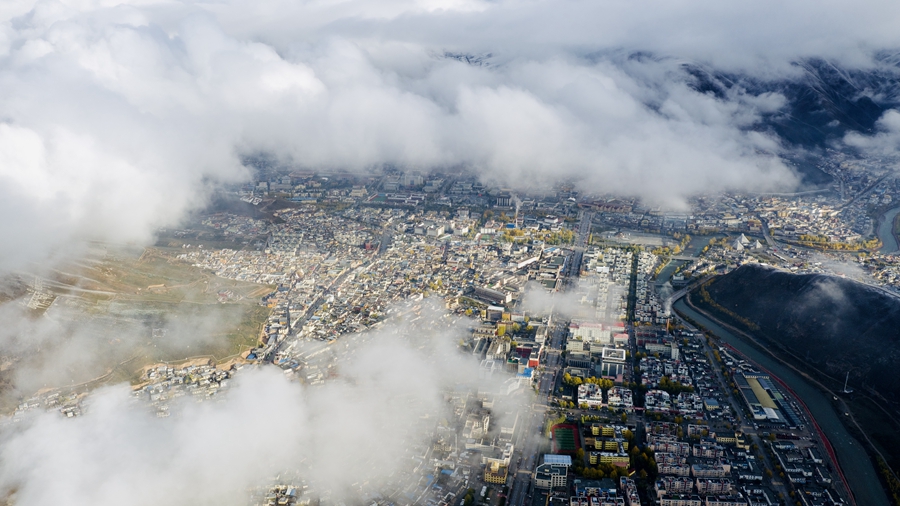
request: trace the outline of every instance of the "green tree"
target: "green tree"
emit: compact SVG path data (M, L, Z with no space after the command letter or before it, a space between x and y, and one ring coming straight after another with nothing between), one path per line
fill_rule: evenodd
M471 489L467 489L463 502L464 506L471 506L474 502L475 493L474 489L469 488Z

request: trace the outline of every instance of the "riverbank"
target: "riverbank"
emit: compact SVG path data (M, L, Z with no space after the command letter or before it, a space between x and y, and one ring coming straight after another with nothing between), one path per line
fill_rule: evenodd
M764 345L742 331L688 306L683 298L675 303L674 308L678 314L708 330L751 361L781 380L797 398L802 400L811 420L815 420L821 433L831 446L838 463L835 469L840 469L848 489L859 504L869 506L886 506L890 504L876 470L869 455L863 446L848 430L831 401L830 389L799 369L788 363L773 353Z
M900 249L900 214L898 214L893 218L892 234L894 238L898 245L898 249Z
M735 321L731 316L706 303L705 299L695 302L690 297L686 297L685 302L692 308L727 328L751 344L760 351L767 354L799 374L833 399L837 412L842 414L850 423L845 425L855 438L865 442L870 456L877 456L896 468L897 461L892 449L900 447L900 425L895 422L896 414L889 411L877 401L876 397L884 401L883 397L876 392L843 392L844 385L842 380L831 376L812 365L783 345L758 337L747 331L740 320ZM893 479L900 479L892 470ZM872 439L868 434L874 434Z
M733 353L754 365L758 369L767 374L787 392L804 410L806 418L811 421L831 463L843 484L845 493L852 504L857 504L848 480L845 475L833 446L825 433L819 425L809 408L800 396L784 381L765 367L757 363L733 346L726 342L724 345ZM750 341L758 346L762 345L747 333L724 322L693 304L689 293L684 299L685 303L692 309Z
M888 210L882 215L876 228L876 232L883 245L878 252L884 254L894 253L900 250L900 238L897 233L897 221L900 216L900 206Z

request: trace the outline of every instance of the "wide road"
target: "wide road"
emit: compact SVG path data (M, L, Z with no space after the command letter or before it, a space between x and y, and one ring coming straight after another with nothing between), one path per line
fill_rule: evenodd
M591 234L592 222L594 215L592 212L582 211L579 218L579 222L575 230L572 258L563 274L567 279L568 283L579 276L584 252Z
M519 456L510 464L507 483L510 487L508 502L509 506L522 506L530 504L534 469L539 464L542 456L537 454L543 438L541 434L549 403L564 364L561 357L562 345L566 330L565 322L554 323L551 317L551 327L545 349L545 355L543 359L544 367L539 373L537 396L530 408L525 411L520 430L515 442L516 452ZM582 212L576 231L574 254L564 274L566 281L563 285L563 290L567 289L580 274L583 254L589 238L594 214L590 212Z
M379 243L378 254L383 254L389 247L391 243L392 237L392 232L390 226L385 226L382 232Z
M585 248L590 235L594 213L582 210L575 240L576 247Z
M882 182L887 178L892 175L893 175L893 171L889 171L877 179L866 188L861 191L855 195L852 199L840 206L839 209L843 209L853 204L854 202L870 193L876 186Z
M543 440L541 435L548 406L547 401L555 386L562 363L560 355L561 346L566 326L562 323L552 324L545 359L544 370L540 373L538 393L529 409L524 411L521 428L515 442L518 457L511 464L509 469L510 477L507 482L510 486L510 493L508 503L512 506L522 506L530 503L534 468L540 463L541 456L538 451Z

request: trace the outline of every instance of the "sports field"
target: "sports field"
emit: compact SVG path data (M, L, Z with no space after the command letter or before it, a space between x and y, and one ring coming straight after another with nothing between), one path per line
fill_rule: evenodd
M571 454L576 452L579 446L577 438L577 427L570 424L557 424L551 430L553 437L553 453Z

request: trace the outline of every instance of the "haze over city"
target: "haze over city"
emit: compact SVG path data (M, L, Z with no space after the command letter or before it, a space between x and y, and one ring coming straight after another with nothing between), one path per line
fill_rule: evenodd
M725 4L704 0L634 2L431 0L354 1L12 0L0 4L0 365L0 504L138 504L528 506L833 504L900 505L898 392L891 368L900 357L900 180L896 171L900 141L900 4L882 1Z

